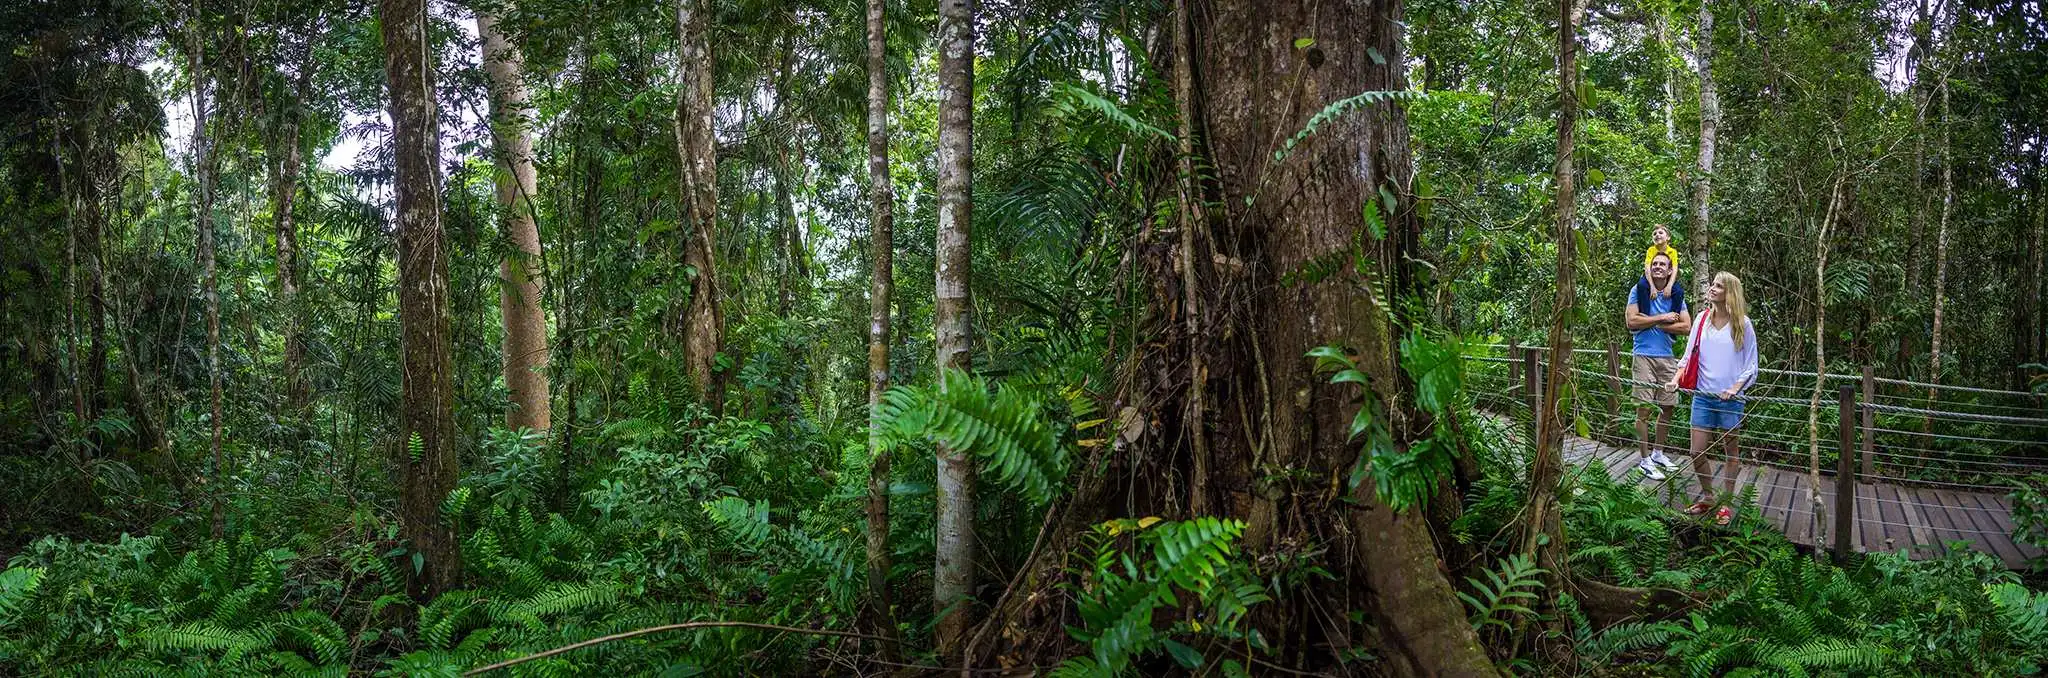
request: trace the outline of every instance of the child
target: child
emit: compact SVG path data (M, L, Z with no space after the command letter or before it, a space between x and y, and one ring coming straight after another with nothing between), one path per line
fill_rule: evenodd
M1669 257L1673 273L1669 281L1660 288L1653 288L1651 292L1653 296L1670 296L1672 287L1679 278L1679 254L1670 244L1670 233L1667 227L1660 224L1653 229L1653 243L1646 251L1643 261L1643 279L1648 280L1651 260L1660 252Z

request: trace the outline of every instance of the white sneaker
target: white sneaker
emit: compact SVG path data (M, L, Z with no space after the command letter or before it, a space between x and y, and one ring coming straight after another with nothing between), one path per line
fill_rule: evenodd
M1648 459L1653 463L1664 468L1665 470L1674 471L1679 469L1680 465L1669 458L1665 454L1662 450L1655 450Z
M1639 471L1643 473L1645 477L1653 481L1662 481L1666 479L1664 472L1649 458L1643 458L1637 466Z

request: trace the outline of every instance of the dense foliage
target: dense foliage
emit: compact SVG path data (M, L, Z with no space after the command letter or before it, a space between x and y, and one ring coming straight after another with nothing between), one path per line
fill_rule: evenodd
M1844 372L2036 392L2030 400L1942 394L2022 416L2047 414L2048 310L2041 298L2048 192L2048 14L2015 0L1615 0L1584 3L1577 151L1576 295L1555 309L1556 8L1508 0L1411 0L1390 20L1405 53L1323 54L1316 34L1268 45L1311 69L1373 63L1407 75L1384 91L1330 92L1257 142L1276 166L1331 140L1388 128L1413 185L1360 186L1344 254L1268 271L1265 236L1243 235L1191 260L1177 235L1203 209L1234 225L1253 207L1187 197L1221 191L1230 157L1183 160L1182 139L1213 134L1177 76L1175 22L1220 3L1063 0L975 2L971 372L939 368L940 219L938 2L882 2L888 120L867 120L865 6L838 0L742 0L708 5L715 158L714 270L691 263L691 181L677 147L686 81L675 3L429 2L424 22L436 115L457 484L434 504L460 555L461 585L439 593L417 588L429 556L402 535L400 482L434 452L405 424L399 185L383 23L377 2L38 0L0 4L0 520L0 675L448 675L618 633L683 622L719 622L585 647L511 668L532 675L768 675L957 666L935 647L934 568L944 498L934 451L958 451L979 468L971 509L980 625L967 651L1056 629L1057 656L1003 656L1060 675L1394 671L1377 620L1318 598L1358 556L1317 539L1265 541L1241 504L1191 511L1170 496L1202 435L1231 435L1270 455L1275 402L1340 411L1341 467L1254 455L1255 478L1214 480L1250 497L1302 497L1429 522L1441 576L1489 658L1514 674L2028 675L2048 666L2048 562L2019 573L1969 550L1929 561L1876 552L1836 566L1797 549L1747 505L1729 529L1712 528L1597 470L1569 469L1558 488L1531 488L1528 450L1475 361L1492 342L1542 343L1555 311L1582 347L1627 341L1617 322L1652 224L1747 280L1767 367ZM1334 338L1298 360L1322 374L1315 394L1220 387L1201 408L1158 407L1209 367L1149 352L1198 339L1265 385L1272 358L1229 304L1201 317L1160 272L1294 286L1341 279L1372 304L1381 353ZM523 252L510 231L495 103L475 19L483 12L523 51L540 256ZM551 428L507 430L505 266L541 279ZM1988 485L1969 455L2043 466L2048 430L1970 424L1901 478ZM882 124L896 226L887 346L870 347L869 124ZM1683 597L1684 611L1596 621L1574 601L1574 578ZM725 317L714 385L693 379L684 359L690 294L713 286ZM1569 569L1543 567L1515 542L1532 491L1558 497ZM2009 495L2016 539L2048 547L2048 477L2030 476ZM1782 454L1807 440L1804 410L1759 405L1754 441ZM1719 86L1720 164L1700 176L1701 72ZM1274 631L1371 627L1346 647ZM1712 222L1698 230L1686 203L1699 181L1712 181ZM1626 426L1587 418L1595 395L1574 393L1580 435ZM1320 332L1332 321L1300 308L1254 308ZM869 410L870 351L886 359L888 389ZM1925 419L1886 412L1877 425L1909 433ZM1017 601L1058 601L1058 616L1015 613ZM1571 664L1530 649L1548 642L1575 646ZM883 531L869 539L874 492L887 500ZM887 569L871 579L869 544L886 544Z

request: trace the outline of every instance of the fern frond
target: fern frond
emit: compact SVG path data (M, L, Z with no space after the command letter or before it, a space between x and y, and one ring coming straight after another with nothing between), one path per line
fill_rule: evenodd
M2048 642L2048 593L2035 593L2018 584L2009 581L1984 586L1985 595L1991 600L1999 615L2014 635L2037 644Z
M1787 670L1819 669L1876 671L1882 668L1888 657L1887 651L1880 647L1850 643L1839 639L1826 638L1816 640L1798 647L1778 649L1763 662Z
M941 378L941 388L936 390L899 386L886 393L875 417L891 444L910 439L929 439L983 459L997 478L1039 504L1049 500L1066 471L1067 455L1055 431L1043 421L1042 404L1025 392L1004 386L992 396L984 381L961 370L947 370Z
M161 653L224 652L234 655L261 648L267 644L261 636L250 631L230 629L206 622L192 622L171 627L146 629L136 634L135 640L148 651Z
M1625 653L1666 644L1676 635L1683 632L1683 627L1667 622L1623 622L1603 630L1589 642L1581 646L1579 650L1585 656L1602 659Z
M703 502L701 507L711 519L749 548L758 548L767 542L770 536L769 503L765 500L750 502L736 496L726 496L713 501Z
M47 572L44 568L20 567L0 571L0 628L6 628L13 620L13 615L36 594Z

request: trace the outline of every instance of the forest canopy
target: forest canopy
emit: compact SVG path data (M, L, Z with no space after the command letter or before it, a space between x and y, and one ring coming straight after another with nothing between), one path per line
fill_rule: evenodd
M2048 8L2027 0L1356 0L669 0L655 3L471 0L14 0L0 10L0 675L832 675L1001 671L1019 675L2020 675L2048 667L2048 242Z

